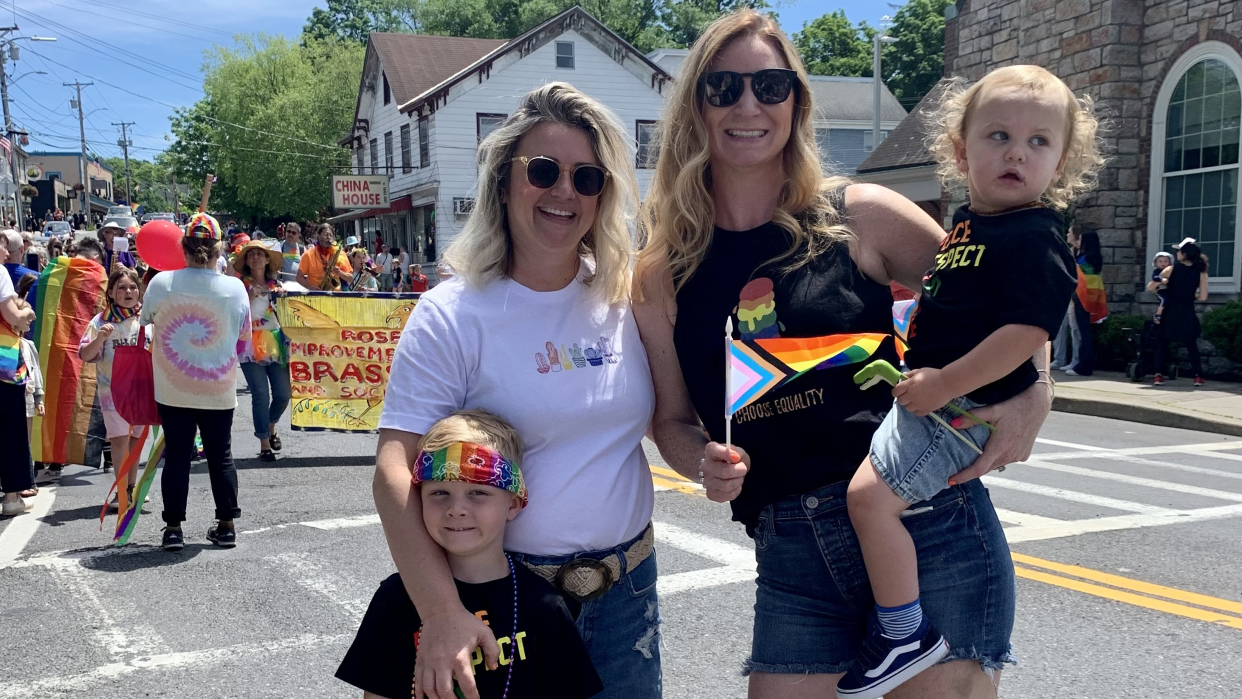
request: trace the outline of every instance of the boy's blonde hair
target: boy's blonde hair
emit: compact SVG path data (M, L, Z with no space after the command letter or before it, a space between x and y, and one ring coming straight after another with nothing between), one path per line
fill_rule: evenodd
M523 445L517 432L509 423L493 413L480 409L456 410L448 416L436 422L419 441L418 450L426 452L434 452L459 442L474 443L493 449L506 459L516 464L521 460Z
M1066 209L1075 199L1096 187L1099 171L1105 163L1099 136L1099 121L1095 113L1093 100L1088 96L1077 97L1058 77L1042 67L1031 65L1013 65L994 70L972 85L960 77L951 78L936 108L927 116L928 147L938 164L938 174L946 187L969 186L968 176L957 168L956 146L965 142L965 132L983 89L1011 88L1037 95L1059 97L1064 99L1066 126L1064 161L1059 177L1050 184L1040 199L1055 209Z

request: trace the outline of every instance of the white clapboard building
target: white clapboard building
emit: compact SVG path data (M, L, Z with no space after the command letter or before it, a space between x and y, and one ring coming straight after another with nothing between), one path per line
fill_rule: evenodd
M554 81L565 81L601 101L616 113L634 142L640 194L644 194L652 172L644 166L649 139L672 81L670 74L576 5L510 41L386 33L371 33L363 67L353 130L338 143L350 149L355 174L389 174L390 207L339 212L330 220L347 234L354 233L373 251L377 235L388 246L396 245L408 249L412 262L433 263L461 228L474 203L477 144L514 109L519 98L538 86Z

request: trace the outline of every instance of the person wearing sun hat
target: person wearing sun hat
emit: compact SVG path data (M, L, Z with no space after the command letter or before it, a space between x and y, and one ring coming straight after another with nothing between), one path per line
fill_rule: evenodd
M100 261L109 274L113 270L114 264L120 264L132 269L136 269L136 262L132 254L128 250L114 253L114 239L118 237L126 238L127 232L119 223L113 220L104 222L96 232L98 239L103 243L105 250L105 259Z
M166 440L165 465L162 475L163 516L166 526L161 547L172 552L184 548L182 523L186 518L190 464L196 453L195 433L201 434L215 503L216 525L207 531L207 539L226 549L237 545L233 519L239 516L237 474L231 454L231 431L236 403L236 381L239 347L251 343L250 300L242 280L215 273L222 246L219 223L210 215L199 212L191 218L181 244L187 268L159 273L149 281L140 314L140 323L156 325L151 341L155 396Z
M290 403L291 387L286 343L275 311L275 300L281 289L279 276L283 261L283 254L256 241L244 244L234 257L233 267L245 286L250 300L251 341L241 356L240 368L249 386L255 437L260 441L260 461L274 462L282 444L274 429Z

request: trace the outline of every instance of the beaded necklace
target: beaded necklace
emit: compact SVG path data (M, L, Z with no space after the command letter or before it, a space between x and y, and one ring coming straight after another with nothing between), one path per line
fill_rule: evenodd
M512 635L516 637L518 626L518 592L515 568L511 558L507 552L505 556L509 568L513 591L513 602ZM511 656L504 691L501 699L507 699L517 658ZM421 634L421 628L415 635L415 647L417 651ZM459 697L463 696L459 688L454 687L454 694ZM414 697L414 685L411 689L411 696Z

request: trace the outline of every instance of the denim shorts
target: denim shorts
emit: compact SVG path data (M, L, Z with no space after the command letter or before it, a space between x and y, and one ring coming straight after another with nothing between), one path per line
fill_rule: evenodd
M752 652L742 671L778 674L825 674L846 672L864 640L874 603L863 557L846 508L846 481L782 499L762 509L756 523L746 529L755 542L758 572ZM951 646L944 662L966 659L977 661L986 672L1001 668L1006 663L1016 663L1009 644L1015 613L1015 575L1007 543L985 488L978 479L947 489L906 511L902 518L913 539L918 555L920 595L923 609Z
M972 464L979 455L952 432L930 416L919 417L895 403L873 436L870 451L870 460L875 469L894 492L908 503L916 503L929 499L947 487L949 479ZM987 427L968 421L956 430L981 450L991 433ZM964 397L952 401L964 410L972 410L982 405ZM934 413L948 423L959 416L947 406Z
M623 569L620 579L600 598L582 603L576 617L576 624L592 662L605 690L592 699L660 699L662 695L662 676L659 644L661 619L656 589L657 573L656 551L632 570L625 570L625 550L642 535L633 540L623 543L612 549L559 556L538 556L516 553L510 554L515 563L524 562L534 565L561 565L575 558L586 557L600 560L615 552ZM579 604L565 597L571 611L578 609Z

